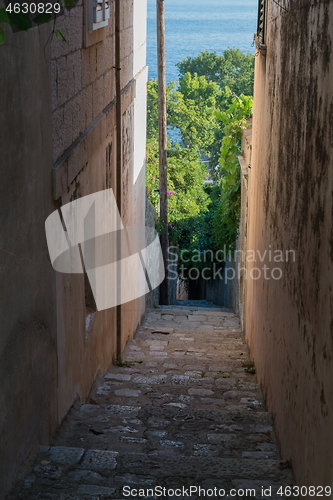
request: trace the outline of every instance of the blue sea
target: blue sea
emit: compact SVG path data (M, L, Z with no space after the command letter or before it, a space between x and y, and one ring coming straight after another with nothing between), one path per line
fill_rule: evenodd
M243 51L254 53L253 36L257 26L257 0L165 0L166 64L166 82L178 79L178 71L175 64L188 56L197 56L200 51L215 51L220 54L229 47L236 47ZM157 51L156 28L156 0L147 0L148 6L147 29L147 62L149 70L148 77L157 79Z

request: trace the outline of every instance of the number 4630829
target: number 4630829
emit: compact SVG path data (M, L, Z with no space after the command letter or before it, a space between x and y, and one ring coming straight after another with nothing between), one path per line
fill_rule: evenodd
M49 14L57 13L56 14L60 13L61 7L60 3L50 3L34 2L29 3L21 3L23 4L15 3L9 3L6 9L7 12L19 14L18 13L30 14L29 13L33 14L37 13L40 14L44 13Z
M324 486L300 486L302 487L296 486L282 486L278 489L277 494L278 495L287 497L291 496L295 497L300 496L315 496L324 497L324 496L331 497L331 487L327 486L323 487Z

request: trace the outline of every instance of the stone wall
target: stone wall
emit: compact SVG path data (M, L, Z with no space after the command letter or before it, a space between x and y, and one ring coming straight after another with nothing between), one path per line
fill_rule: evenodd
M0 195L0 238L1 242L0 261L1 282L0 295L1 326L0 339L0 377L1 381L0 402L0 496L2 500L17 476L23 463L31 453L37 452L38 443L47 443L57 429L57 370L56 285L56 275L50 264L45 236L45 219L56 207L52 197L52 165L51 90L50 68L47 62L51 49L46 45L49 34L46 27L33 29L30 33L11 33L11 29L5 28L6 40L10 45L2 46L0 52L0 82L2 90L0 97L0 113L2 120L0 139L1 151L0 168L1 172Z
M223 306L227 308L233 309L238 314L238 281L237 277L238 263L233 257L226 260L223 272L223 283L224 285L222 289L223 291Z
M60 28L69 41L69 47L52 42L53 91L52 95L53 117L53 181L53 198L61 200L62 205L80 197L109 188L116 192L116 109L115 64L114 5L113 0L109 25L92 33L86 31L85 4L77 6L60 19ZM61 340L58 349L58 357L61 368L59 378L59 421L64 417L75 396L83 400L87 397L93 380L99 370L105 370L116 352L116 310L111 309L94 314L85 305L85 280L83 275L61 275L57 277L58 335ZM145 129L146 85L147 72L145 66L145 26L142 22L142 11L145 7L145 1L126 0L121 2L121 60L123 164L122 171L122 200L121 215L124 226L144 225L145 209L144 138L138 137L138 129ZM122 333L121 348L134 333L144 314L145 302L144 297L122 305ZM144 230L140 247L144 247ZM76 356L71 356L76 345Z
M297 485L331 485L333 473L332 445L333 439L333 398L332 391L333 369L332 355L333 349L333 291L333 195L333 95L332 91L333 71L333 1L320 2L295 1L285 5L291 10L292 16L271 1L267 3L267 26L266 35L267 55L257 52L255 69L253 147L248 192L249 199L247 248L264 255L263 262L247 262L248 276L246 284L245 333L256 367L258 378L265 394L268 408L273 412L283 459L292 459ZM264 265L272 269L278 267L282 273L281 279L250 279L249 272L256 266L263 270ZM283 261L277 262L270 258L269 249L276 258L282 251ZM295 262L292 254L286 255L289 250L295 250Z
M188 300L206 300L214 303L222 307L229 307L225 305L226 294L227 295L224 276L224 265L222 262L216 268L219 272L214 279L213 275L210 279L204 279L201 275L198 280L189 280L188 289ZM181 300L180 298L177 300Z
M237 282L238 286L237 297L237 305L236 310L239 315L242 331L245 332L245 306L247 298L246 292L247 268L247 260L248 256L247 252L248 248L247 244L248 226L248 207L249 203L248 196L249 177L252 167L252 119L248 124L248 128L244 130L242 142L242 153L238 158L240 164L241 174L241 207L239 231L239 235L237 243Z
M208 281L202 281L204 292L202 296L202 299L212 302L222 307L227 307L225 304L225 290L224 279L217 277Z
M56 38L49 42L49 27L35 28L27 33L12 34L7 29L6 36L10 44L0 50L1 84L6 90L0 99L0 111L7 129L1 134L2 154L1 238L2 244L1 269L4 274L1 307L2 319L0 353L2 389L0 399L1 416L0 433L1 460L0 467L0 498L7 492L27 458L36 451L39 444L49 444L59 425L76 399L86 401L98 371L105 371L116 352L116 310L97 311L88 304L89 288L84 274L60 274L52 269L46 245L45 221L52 212L66 203L107 188L116 189L116 126L114 0L108 26L93 32L87 31L86 4L79 1L78 5L57 20L57 25L68 41L68 46ZM146 0L121 0L121 60L123 159L122 182L122 216L124 225L145 226L145 138L147 69L145 65ZM143 319L145 309L145 296L121 306L121 349ZM145 233L142 229L142 241L137 244L145 247Z
M148 197L146 197L146 206L145 221L146 227L150 227L155 228L155 223L157 219L157 214L153 206ZM145 301L146 307L150 308L154 308L155 304L157 307L159 303L159 287L157 287L145 296ZM153 261L151 264L154 265Z

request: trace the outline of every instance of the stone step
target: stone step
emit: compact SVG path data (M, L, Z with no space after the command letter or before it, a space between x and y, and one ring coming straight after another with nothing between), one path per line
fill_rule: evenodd
M233 314L220 312L197 312L173 310L163 311L150 311L146 316L146 320L140 329L140 331L146 331L155 329L156 331L160 330L163 334L187 330L194 330L202 333L219 331L220 332L225 332L240 331L241 328L239 318ZM159 329L164 328L169 330L169 332L161 330Z
M209 315L210 313L214 314L215 313L220 313L229 315L237 316L232 309L218 307L214 308L187 306L189 307L183 306L169 305L171 306L160 306L157 308L147 308L146 311L148 313L152 312L155 313L163 313L169 314L169 311L188 311L192 313L199 309L203 309L205 315Z
M266 459L279 457L276 438L274 433L272 415L266 412L252 411L229 411L194 408L185 409L170 405L152 407L128 406L113 404L99 407L95 405L82 405L79 410L73 410L64 423L56 439L56 445L78 447L82 446L88 449L96 448L121 452L156 453L163 451L188 456L248 457Z
M141 497L156 498L150 490L157 486L166 490L184 487L193 499L199 496L198 488L224 490L227 496L231 489L237 491L233 498L249 498L255 496L248 490L255 489L256 498L261 498L262 488L272 488L272 499L280 487L292 487L294 483L289 463L281 460L237 459L210 457L178 457L167 452L152 454L133 453L125 454L102 450L86 450L82 448L58 447L42 447L30 474L25 478L24 485L17 498L24 500L31 500L39 498L45 500L98 500L125 498L124 492L134 489L143 491ZM173 497L172 492L166 491L165 499ZM182 498L187 498L186 492ZM122 490L126 486L128 490Z
M116 404L122 405L159 406L175 406L181 408L195 409L202 406L213 405L213 410L231 410L237 404L241 410L254 410L263 408L262 394L253 376L231 371L233 367L223 367L229 369L229 372L203 372L204 376L200 375L200 370L190 369L196 366L193 360L193 365L188 364L189 370L181 370L164 368L164 371L153 370L157 372L152 374L143 370L139 373L135 372L122 373L106 375L103 382L96 391L95 399L104 406L111 400ZM173 358L169 358L167 366L174 367L178 365L172 363Z
M143 325L139 328L134 340L130 340L123 354L123 359L133 362L120 366L110 366L110 373L100 375L90 396L90 404L76 403L62 425L51 449L43 447L31 474L26 478L25 487L14 500L94 500L126 498L122 486L144 490L142 494L128 492L127 498L158 499L161 495L157 492L147 493L147 489L158 485L169 489L193 487L192 491L183 493L181 498L205 498L195 488L225 489L225 494L214 494L214 498L252 498L244 489L254 489L256 500L269 497L273 500L284 498L278 492L279 487L293 486L293 475L288 463L280 461L279 453L271 414L265 411L261 390L254 374L244 371L250 360L248 350L239 331L239 319L230 312L213 309L172 306L149 311ZM166 491L162 498L176 498L172 491ZM229 495L230 489L241 489L236 495ZM272 488L265 496L262 489Z
M181 311L203 311L208 313L212 313L217 312L221 313L233 314L234 316L234 312L232 309L219 307L200 306L188 305L170 305L168 306L159 306L158 308L150 309L146 309L149 311L166 311L170 310Z

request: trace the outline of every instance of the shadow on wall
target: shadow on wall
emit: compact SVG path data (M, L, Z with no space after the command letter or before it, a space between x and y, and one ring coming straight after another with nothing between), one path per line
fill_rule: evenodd
M76 397L85 401L97 372L106 369L114 355L116 326L114 310L95 312L83 275L61 275L52 269L45 240L45 221L50 214L66 203L107 188L115 188L115 168L116 134L115 111L114 12L110 16L110 24L93 33L89 40L84 37L86 2L82 2L57 20L57 27L67 38L68 46L55 37L49 45L49 26L42 26L25 33L13 33L6 29L7 44L0 51L2 85L7 91L0 94L0 113L6 126L0 135L2 176L0 203L1 269L5 286L0 288L1 306L0 367L1 390L0 395L0 450L0 496L7 493L28 456L34 453L40 444L48 445ZM144 143L141 139L145 126L145 73L146 0L122 0L121 49L124 155L123 176L123 222L127 225L144 224L145 206ZM143 318L145 307L143 298L126 304L122 311L123 326L122 340L123 346Z
M218 276L209 280L206 280L201 277L197 280L189 279L188 290L188 300L206 300L219 306L232 309L237 313L238 311L238 283L236 271L237 267L237 262L227 260L221 272L222 277Z

